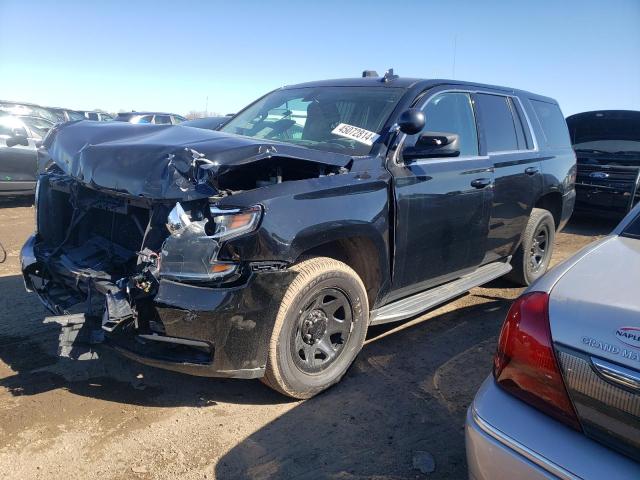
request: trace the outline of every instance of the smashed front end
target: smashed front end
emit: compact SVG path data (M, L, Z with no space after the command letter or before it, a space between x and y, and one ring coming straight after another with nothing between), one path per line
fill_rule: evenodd
M246 261L238 256L221 255L221 246L234 238L250 236L259 228L264 211L262 206L220 207L219 200L233 194L218 183L220 163L190 149L174 145L159 147L157 142L145 149L130 143L125 150L106 148L107 142L69 148L69 135L58 134L56 141L49 138L45 144L50 160L38 183L36 202L37 230L24 246L21 255L23 273L27 289L36 293L63 329L61 352L69 357L78 357L94 344L103 343L142 363L196 375L253 378L263 376L272 329L283 294L292 277L285 264ZM253 158L270 159L269 150L255 145ZM134 165L121 153L132 151L139 165ZM89 133L86 127L79 132L83 138ZM156 163L144 163L145 154ZM144 133L157 133L162 131L150 129ZM214 142L228 141L215 137Z

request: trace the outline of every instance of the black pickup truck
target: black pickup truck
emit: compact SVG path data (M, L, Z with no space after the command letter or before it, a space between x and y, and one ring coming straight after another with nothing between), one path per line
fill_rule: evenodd
M521 284L530 284L547 269L556 233L569 220L574 204L575 157L563 116L555 100L515 89L455 81L400 78L389 71L385 75L307 83L278 89L255 101L215 131L178 126L83 122L59 125L43 142L47 168L38 181L37 230L22 249L22 267L27 288L35 292L63 326L64 351L72 356L81 339L105 344L145 364L202 376L257 378L286 395L307 399L340 380L361 348L369 325L407 319L505 274ZM68 314L70 306L81 303L84 314Z

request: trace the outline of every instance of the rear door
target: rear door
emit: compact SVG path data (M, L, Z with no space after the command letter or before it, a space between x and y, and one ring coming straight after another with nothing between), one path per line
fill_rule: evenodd
M513 254L520 241L536 199L540 197L543 185L539 152L525 113L519 100L516 96L490 92L477 92L474 97L480 122L483 147L494 169L495 180L492 209L487 242L487 254L484 262L490 262Z
M420 134L407 136L398 149L398 157L387 163L393 176L396 211L395 228L395 254L391 300L412 294L458 277L475 269L482 262L485 252L492 193L493 175L489 159L479 155L478 138L472 99L468 91L430 90L422 106L426 119L425 132L443 132L459 134L461 155L453 158L429 158L404 161L401 152L402 148L414 145Z
M22 122L12 116L0 116L0 189L5 192L13 190L17 191L32 188L35 183L37 163L35 141L33 138L28 138L28 132ZM27 139L28 145L13 144L14 133L19 133L22 137Z

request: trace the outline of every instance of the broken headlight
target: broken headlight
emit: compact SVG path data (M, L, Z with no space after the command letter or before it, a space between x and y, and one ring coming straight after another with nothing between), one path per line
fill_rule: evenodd
M213 237L221 241L237 237L253 231L258 227L262 214L262 210L260 206L255 206L245 209L221 209L211 206L210 211L215 226L213 233Z
M165 241L161 250L159 273L162 278L186 281L212 281L229 277L238 272L239 263L219 261L217 257L221 241L227 240L251 232L257 228L263 211L259 206L246 209L238 209L222 210L211 207L211 220L206 218L199 221L193 221L178 202L169 215L167 221L167 228L171 234Z

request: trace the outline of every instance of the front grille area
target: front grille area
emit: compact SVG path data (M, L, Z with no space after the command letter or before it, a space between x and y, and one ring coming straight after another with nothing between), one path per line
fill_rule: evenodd
M605 380L597 372L588 355L564 346L556 346L558 358L569 395L574 404L578 416L586 435L618 451L640 461L640 396Z
M577 169L576 183L582 185L588 185L598 187L607 187L630 192L635 189L638 182L638 177L640 172L640 168L636 167L620 166L610 166L596 165L578 164Z

